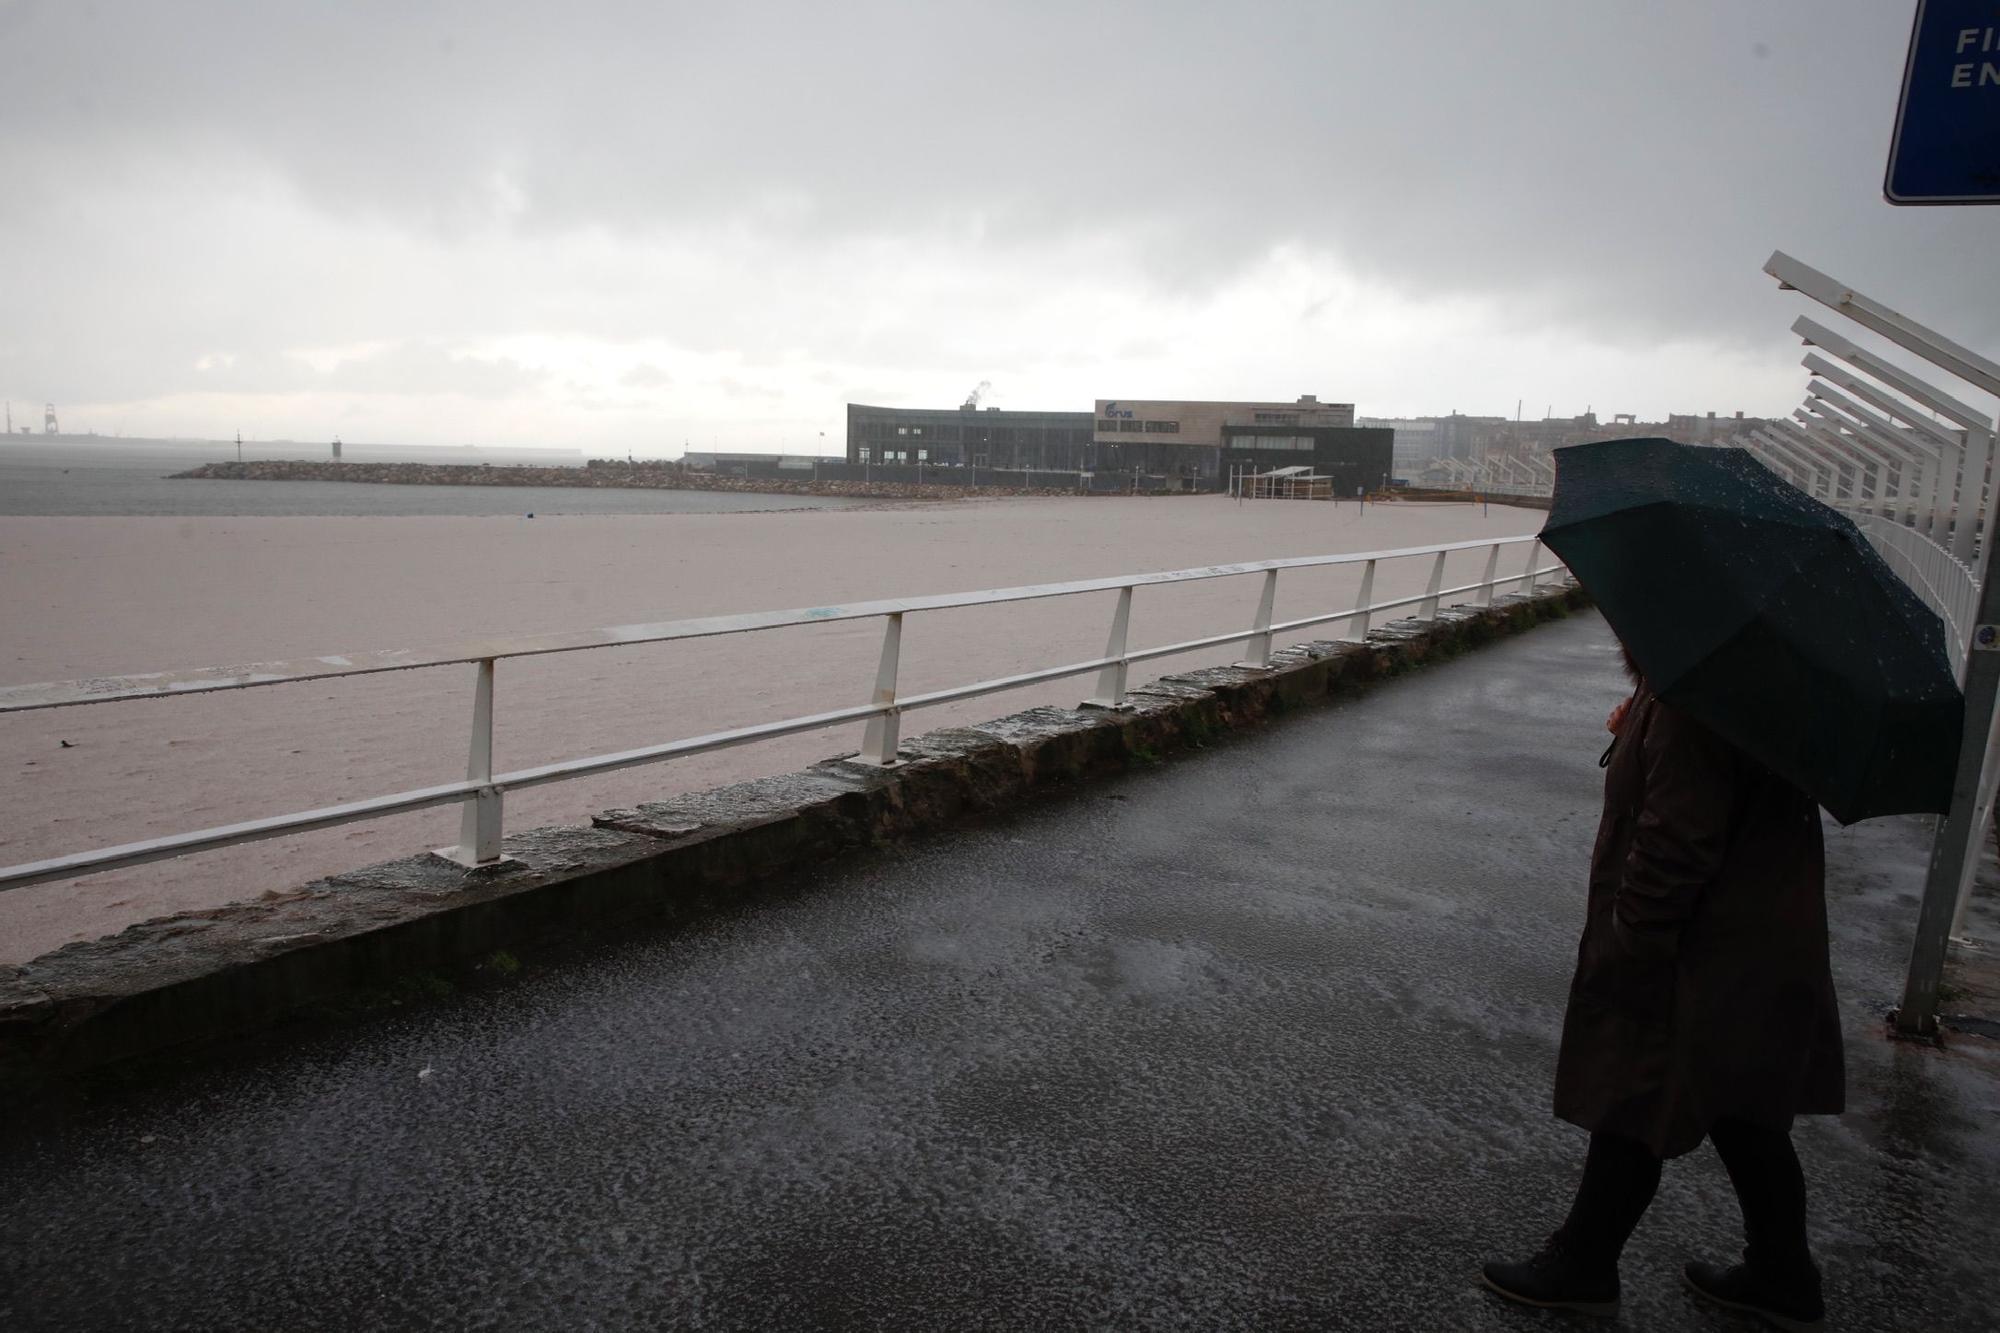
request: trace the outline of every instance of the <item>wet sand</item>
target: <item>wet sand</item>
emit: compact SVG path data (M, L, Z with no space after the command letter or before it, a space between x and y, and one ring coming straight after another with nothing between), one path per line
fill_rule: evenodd
M1400 547L1533 533L1543 515L1509 507L1234 502L1213 498L989 501L889 509L581 517L0 518L0 681L10 684L440 643L493 633L524 633L1097 577L1236 561ZM0 863L10 864L462 778L471 706L472 668L452 668L0 716ZM860 622L501 662L497 679L496 766L505 770L864 702L872 686L881 625ZM457 840L457 812L439 809L0 894L0 962L14 962L154 916L221 904ZM1102 652L1114 593L911 617L904 628L901 685L907 693L1089 658ZM814 733L509 795L508 828L583 822L596 810L800 767L858 746L860 728ZM1135 649L1250 624L1259 580L1236 578L1137 593L1130 638ZM1089 694L1087 677L906 715L905 736ZM1357 570L1286 574L1277 596L1280 619L1352 605ZM1421 591L1428 561L1383 566L1376 596ZM1241 655L1226 648L1134 667L1132 681ZM1447 567L1446 586L1478 578L1485 553L1464 552ZM1526 548L1511 549L1501 570L1517 572Z

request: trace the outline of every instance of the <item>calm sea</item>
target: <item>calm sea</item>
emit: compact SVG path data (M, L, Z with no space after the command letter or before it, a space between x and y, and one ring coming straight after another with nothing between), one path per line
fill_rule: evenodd
M709 513L846 507L864 502L837 498L657 490L603 490L531 487L478 487L319 482L167 480L168 475L209 462L234 460L235 445L95 439L43 441L0 437L0 515L335 516L470 516ZM346 461L581 465L575 453L349 445L342 450ZM244 445L244 459L326 458L325 447Z

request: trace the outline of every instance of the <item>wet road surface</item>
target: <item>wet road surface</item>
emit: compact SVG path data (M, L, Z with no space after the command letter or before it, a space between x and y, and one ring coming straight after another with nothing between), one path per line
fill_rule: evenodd
M0 1328L1190 1328L1527 1329L1562 1321L1506 1306L1472 1284L1481 1258L1533 1249L1562 1216L1585 1139L1549 1116L1549 1086L1598 800L1602 718L1623 689L1602 623L1584 616L1163 767L981 829L817 872L801 893L688 936L636 939L398 1016L119 1095L0 1149ZM1836 973L1848 1022L1851 1112L1798 1132L1835 1328L1988 1329L2000 1307L1999 1081L1972 1044L1943 1053L1884 1043L1878 1017L1895 998L1928 842L1914 820L1829 830ZM1625 1260L1625 1328L1747 1328L1693 1306L1678 1288L1683 1258L1730 1256L1741 1242L1727 1180L1707 1148L1674 1163Z

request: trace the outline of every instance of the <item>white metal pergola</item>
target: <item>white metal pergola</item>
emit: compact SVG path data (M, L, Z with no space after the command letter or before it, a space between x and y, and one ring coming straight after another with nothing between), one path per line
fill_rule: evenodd
M1995 414L1833 329L1803 316L1791 326L1809 349L1801 363L1811 376L1804 402L1791 420L1737 441L1806 490L1857 512L1864 531L1892 566L1945 620L1966 697L1965 727L1951 805L1936 833L1897 1026L1910 1034L1934 1030L1943 968L1951 938L1963 929L1965 910L2000 783L2000 742L1995 705L2000 670L2000 581L1993 578L2000 551L1992 540L1990 469L1996 431ZM2000 398L2000 365L1779 251L1763 266L1766 274L1889 343L1935 374Z
M2000 784L2000 580L1993 577L2000 550L1987 536L1994 516L1996 413L1963 398L1965 387L2000 399L2000 365L1782 252L1773 252L1763 271L1865 334L1873 334L1897 349L1892 359L1819 320L1800 316L1791 327L1807 348L1800 365L1810 374L1804 400L1789 420L1759 422L1728 442L1749 452L1805 492L1851 514L1880 554L1945 622L1951 653L1966 695L1966 722L1951 806L1935 837L1898 1025L1911 1034L1934 1030L1943 965L1952 939L1961 936L1985 830L1992 826ZM1531 484L1538 493L1552 493L1552 470ZM1905 356L1924 367L1920 372L1901 363ZM1474 482L1491 474L1481 465ZM1511 480L1506 489L1529 489Z

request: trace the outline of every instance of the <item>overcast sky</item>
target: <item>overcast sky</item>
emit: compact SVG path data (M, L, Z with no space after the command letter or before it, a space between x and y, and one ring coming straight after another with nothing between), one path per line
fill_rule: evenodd
M532 445L673 454L683 447L838 448L845 402L948 406L985 380L998 407L1087 409L1093 397L1290 398L1307 391L1378 415L1527 412L1790 411L1805 379L1788 325L1807 306L1758 271L1778 247L1989 352L2000 340L1999 209L1891 209L1879 189L1913 6L1910 0L1319 0L1313 3L672 3L173 3L0 0L0 391L22 412L55 401L67 428L127 433Z

